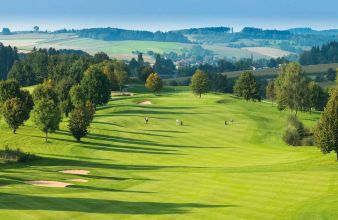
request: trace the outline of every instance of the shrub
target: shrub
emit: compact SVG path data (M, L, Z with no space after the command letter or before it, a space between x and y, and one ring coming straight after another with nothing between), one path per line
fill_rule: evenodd
M297 130L294 126L288 126L285 131L283 135L283 138L284 142L290 145L295 146L299 146L301 141L301 137Z
M38 158L36 155L28 153L25 153L23 152L19 149L14 150L9 148L7 145L3 150L0 150L0 160L6 163L13 162L17 162L22 163L38 159Z
M303 123L294 115L290 115L287 120L287 126L291 126L295 128L296 128L296 129L300 136L303 136L305 133L305 129Z
M304 146L314 146L314 137L312 136L306 136L308 137L304 137L301 141L301 145Z
M310 130L305 128L303 123L295 116L294 115L290 115L287 120L287 126L283 135L283 139L286 144L293 146L312 146L314 145L313 134Z

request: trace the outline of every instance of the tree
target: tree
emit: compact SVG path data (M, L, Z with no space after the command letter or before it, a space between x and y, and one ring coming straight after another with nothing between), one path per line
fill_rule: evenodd
M327 103L328 98L328 94L317 84L314 82L312 81L308 83L308 102L310 112L313 107L315 110L322 111Z
M102 63L103 67L103 72L109 80L110 81L111 89L112 90L117 90L119 88L116 75L115 74L115 67L114 62L108 61L106 61Z
M29 91L24 90L20 90L20 95L18 97L23 104L24 109L23 110L23 114L22 116L24 121L28 120L30 116L30 112L31 112L34 106L33 98L29 92Z
M107 77L105 76L100 68L96 66L91 66L86 72L83 78L80 83L86 95L86 100L90 100L94 105L94 106L98 105L102 105L108 103L109 100L111 95L110 83Z
M152 73L152 75L151 73L146 81L146 85L145 83L146 88L147 88L152 91L156 93L160 92L163 86L162 80L161 80L160 76L156 73Z
M326 79L330 81L335 81L336 79L336 75L337 73L335 69L331 68L329 68L326 75Z
M296 114L300 110L306 110L306 104L308 101L308 88L307 83L308 85L308 79L304 76L302 68L298 63L290 63L282 66L282 70L275 82L276 94L276 99L277 103L281 102L292 110L295 110Z
M100 63L104 61L110 60L109 56L105 53L103 52L99 52L95 54L93 58L94 62L94 63L98 64L96 63Z
M85 105L86 99L86 95L84 90L82 86L78 84L73 86L70 91L70 97L72 105L76 107L83 106Z
M39 26L34 26L33 28L35 32L39 32Z
M72 79L68 77L65 77L58 81L55 87L55 91L57 92L60 102L60 108L62 113L65 114L66 117L68 117L68 115L71 111L73 106L72 105L70 95L70 90L75 83L75 80Z
M225 93L227 89L227 76L223 74L217 73L219 74L209 74L208 73L211 84L210 86L210 90L216 92L220 92Z
M125 84L128 80L128 68L125 63L124 63L120 61L115 61L114 74L116 78L117 83L120 89L121 92Z
M22 101L18 98L12 98L7 100L6 100L3 106L2 111L5 120L9 127L13 129L13 133L15 134L17 129L19 128L19 126L23 125L24 121L27 120L27 113L26 111L27 109L23 101Z
M272 79L271 82L270 80L266 88L266 94L267 98L271 100L272 104L272 106L276 96L275 86L275 83Z
M0 81L0 103L2 103L11 98L18 97L20 94L20 87L17 81L13 80L8 80L4 81Z
M71 114L69 121L68 127L70 130L72 134L77 141L80 141L82 137L86 136L88 132L88 128L90 124L91 120L90 112L88 111L86 107L81 107L77 106L79 107L75 107Z
M5 26L2 30L2 34L5 35L10 35L11 33L10 29L9 28L5 28Z
M139 71L138 72L138 77L142 82L146 82L146 81L150 74L154 72L153 68L151 66L147 65L146 66L140 67Z
M45 80L43 84L39 84L33 91L32 95L34 103L39 100L45 99L49 99L53 100L54 103L56 103L56 105L59 105L60 101L59 97L55 89L55 86L53 81L51 80Z
M35 104L34 108L32 112L32 117L33 121L38 128L45 133L45 137L46 143L48 140L48 133L51 133L56 131L59 127L59 126L61 119L61 112L59 106L53 99L43 98L42 99L36 100L35 99Z
M258 84L254 76L251 71L246 71L241 74L238 80L236 80L234 87L234 92L237 96L242 97L246 100L248 101L251 100L255 101L256 100L260 100L260 89Z
M337 155L337 161L338 159L338 87L336 87L334 91L332 93L324 111L322 114L318 124L314 132L315 140L318 146L324 154L329 153L333 151L335 151Z
M200 70L197 70L193 76L192 75L191 83L191 87L192 91L196 94L201 98L202 94L206 93L209 91L210 87L210 82L209 78L207 74Z
M60 104L58 95L54 89L53 81L49 80L38 86L34 89L33 94L34 107L32 113L32 117L33 121L38 128L45 133L46 137L45 138L47 143L48 138L48 134L53 132L59 128L59 124L61 120L61 112L59 104Z
M143 55L142 53L138 53L138 62L137 60L138 64L138 65L140 68L144 66L144 62Z

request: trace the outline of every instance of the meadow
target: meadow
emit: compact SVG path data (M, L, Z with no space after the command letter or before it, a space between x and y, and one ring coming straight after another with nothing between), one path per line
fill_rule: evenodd
M183 49L189 49L195 44L189 44L170 42L142 41L109 41L97 40L86 38L81 38L74 34L41 34L34 33L30 34L0 35L0 41L5 45L17 46L21 52L28 52L32 50L34 46L38 48L48 48L52 47L58 49L71 49L82 50L92 55L98 52L105 52L111 57L119 59L130 59L136 56L131 52L136 51L145 53L149 51L162 54L165 53L174 52L180 54ZM243 58L250 58L252 54L255 59L276 57L290 54L289 52L274 48L260 47L236 48L232 48L225 44L202 44L203 48L213 51L216 57L224 58L224 57L240 59ZM146 56L144 57L148 61L153 62L153 58Z
M317 147L290 147L282 142L281 137L289 112L279 112L267 102L255 103L236 98L226 94L207 94L200 99L191 93L187 87L167 87L161 95L157 96L146 92L139 86L135 86L130 89L134 96L113 97L109 104L98 108L88 136L80 143L76 142L67 130L67 118L61 125L60 130L50 136L49 144L44 142L44 134L35 128L29 120L14 136L2 120L0 124L0 135L1 143L38 155L43 159L25 164L12 164L0 165L0 215L2 219L192 219L338 219L338 169L335 155L322 155ZM75 184L64 188L50 188L28 185L25 181L44 180L69 182ZM308 128L314 126L320 113L304 114L298 114ZM78 169L91 171L87 176L62 173L58 172L66 169ZM144 100L151 101L152 105L138 105ZM176 126L176 119L183 120L184 126ZM89 182L70 182L76 178L84 179ZM224 126L224 121L232 119L235 123ZM150 119L148 124L143 124L146 116Z

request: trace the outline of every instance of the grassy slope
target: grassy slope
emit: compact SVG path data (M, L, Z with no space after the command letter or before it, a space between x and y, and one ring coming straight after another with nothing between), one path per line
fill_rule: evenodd
M338 169L334 155L323 155L314 147L289 147L281 142L281 133L287 113L281 115L267 103L250 103L224 95L210 94L199 99L187 92L185 88L175 88L180 91L169 89L161 96L139 94L133 97L115 98L109 105L98 110L89 136L80 144L75 142L66 129L66 123L61 124L61 131L51 135L50 143L44 143L43 134L31 126L31 122L19 129L17 135L13 135L3 122L0 125L0 138L2 142L45 157L41 160L27 165L6 165L0 167L0 185L8 185L0 188L0 216L5 219L176 219L308 219L337 219ZM80 183L68 188L61 189L45 188L27 185L22 181L31 180L58 180L65 181L75 178L89 179L89 183ZM92 171L88 177L79 177L56 172L65 169L86 169ZM318 115L300 114L307 126L313 126ZM142 100L150 100L155 104L148 106L141 106L134 103ZM224 126L224 120L235 119L234 125ZM184 127L174 125L177 118L184 121ZM144 125L143 116L150 116L150 124ZM225 104L215 104L219 99L225 99Z

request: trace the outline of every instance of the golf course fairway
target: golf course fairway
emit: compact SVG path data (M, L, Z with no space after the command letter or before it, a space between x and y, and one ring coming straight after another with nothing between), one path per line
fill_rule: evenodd
M206 219L210 220L237 219L338 219L338 165L333 154L323 155L317 147L292 147L285 144L281 139L289 111L280 112L268 102L250 102L225 94L207 94L200 98L192 94L188 87L168 87L159 96L148 93L136 86L131 91L136 95L113 97L109 104L98 108L88 136L78 143L67 130L68 119L64 118L59 131L50 135L49 143L45 143L44 134L29 121L14 134L1 119L0 126L0 135L1 143L38 155L41 159L33 162L14 164L0 164L0 219L49 219L165 219ZM319 113L298 113L299 117L309 129L314 126L320 115ZM32 185L30 181L53 181L72 184L65 187L49 187ZM144 123L144 117L149 117L149 124ZM177 125L176 120L182 121L183 125ZM147 101L147 105L137 104Z

